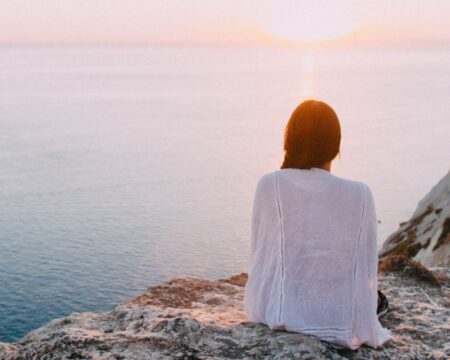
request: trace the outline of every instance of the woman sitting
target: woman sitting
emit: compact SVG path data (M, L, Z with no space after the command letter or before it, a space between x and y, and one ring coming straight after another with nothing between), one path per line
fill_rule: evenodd
M341 178L330 173L331 162L339 152L341 136L339 120L333 109L323 102L310 100L302 103L294 111L286 126L284 140L284 160L280 169L263 175L257 185L253 204L249 275L245 290L245 309L250 321L263 323L274 329L282 329L316 336L337 346L355 349L364 344L374 347L382 345L390 336L389 331L381 326L377 316L377 306L380 312L387 310L387 301L383 294L378 299L377 282L378 257L377 252L377 222L373 197L370 188L363 182Z

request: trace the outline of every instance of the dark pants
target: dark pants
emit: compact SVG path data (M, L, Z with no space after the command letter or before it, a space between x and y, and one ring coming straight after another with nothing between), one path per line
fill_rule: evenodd
M383 313L387 312L389 305L388 301L385 295L379 290L378 291L378 300L379 302L377 308L377 314Z

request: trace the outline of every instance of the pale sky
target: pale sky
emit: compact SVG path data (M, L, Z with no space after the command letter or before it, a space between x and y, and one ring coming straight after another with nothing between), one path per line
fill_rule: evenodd
M335 25L330 27L331 32L342 33L347 32L342 40L369 42L450 42L450 0L238 0L49 0L0 0L0 44L117 44L218 43L272 43L287 31L303 38L308 30L314 34L324 27L323 23Z

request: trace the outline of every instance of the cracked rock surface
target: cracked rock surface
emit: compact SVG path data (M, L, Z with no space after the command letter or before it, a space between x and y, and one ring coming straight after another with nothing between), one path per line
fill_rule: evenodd
M392 337L380 350L362 346L356 351L336 349L329 344L311 336L270 329L264 325L248 323L243 308L243 291L246 280L246 273L219 280L209 280L193 277L175 278L161 285L152 287L109 312L101 313L75 313L69 316L54 320L14 343L0 343L0 360L23 359L233 359L448 359L450 355L450 345L449 306L450 300L448 268L434 268L431 272L409 259L396 257L380 267L379 286L389 299L391 311L381 318L382 324L392 331Z
M380 258L383 258L394 255L403 255L414 259L429 267L438 266L450 266L450 170L431 190L419 203L412 217L408 221L401 223L398 230L388 237L384 243L380 253Z

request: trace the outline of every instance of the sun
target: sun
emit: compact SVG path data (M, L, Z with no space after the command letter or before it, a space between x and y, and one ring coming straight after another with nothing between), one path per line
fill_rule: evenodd
M271 6L261 26L262 31L272 37L303 43L317 43L344 37L356 31L358 27L357 22L348 3L340 1L327 0L303 1L297 0L295 1L279 1L275 4Z

